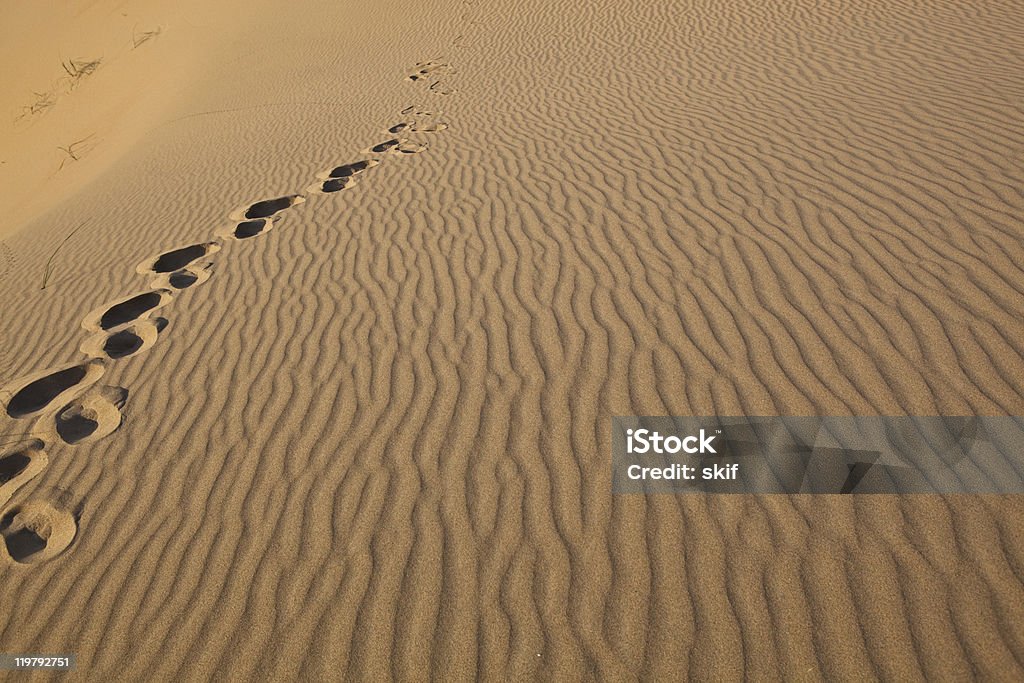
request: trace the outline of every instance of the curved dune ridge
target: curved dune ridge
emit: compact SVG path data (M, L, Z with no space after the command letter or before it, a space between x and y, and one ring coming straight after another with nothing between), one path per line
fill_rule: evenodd
M1021 679L1024 674L1024 504L1019 496L612 496L609 465L611 415L1020 414L1024 411L1024 128L1024 8L1015 2L603 2L461 1L359 6L319 3L297 16L263 4L205 24L251 36L272 26L273 39L254 55L249 38L231 41L137 148L71 197L3 243L0 391L0 652L74 652L87 680L132 679L653 679ZM62 239L57 268L42 289L37 283Z

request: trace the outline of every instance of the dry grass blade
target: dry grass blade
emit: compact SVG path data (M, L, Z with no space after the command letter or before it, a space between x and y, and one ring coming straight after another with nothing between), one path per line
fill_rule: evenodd
M47 111L51 107L57 102L52 92L38 93L40 92L33 92L36 98L34 102L24 108L28 115L33 115Z
M66 146L58 146L58 150L65 152L66 156L61 162L58 171L62 169L68 160L75 161L79 161L81 152L77 149L91 139L95 134L95 133L71 143Z
M158 26L155 30L140 32L136 32L133 28L133 49L137 48L145 43L161 34L162 28Z
M42 93L33 91L33 95L37 98L30 104L21 106L21 112L13 119L16 122L26 117L31 117L39 114L43 114L56 104L56 97L53 92L46 92Z
M96 71L100 65L102 59L96 59L92 60L62 60L61 64L64 70L67 74L67 79L72 89L84 78L90 75Z
M47 261L45 268L40 290L45 290L54 268L54 260L61 249L85 224L84 221L68 234L55 249Z

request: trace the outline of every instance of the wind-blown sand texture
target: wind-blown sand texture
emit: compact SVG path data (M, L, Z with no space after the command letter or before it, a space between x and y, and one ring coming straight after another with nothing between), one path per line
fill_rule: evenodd
M274 3L50 0L4 8L0 244L0 434L0 653L75 653L83 680L575 679L1020 680L1024 675L1024 504L1019 497L692 497L611 495L609 418L614 415L1024 414L1024 4L1007 0L958 1L482 0Z

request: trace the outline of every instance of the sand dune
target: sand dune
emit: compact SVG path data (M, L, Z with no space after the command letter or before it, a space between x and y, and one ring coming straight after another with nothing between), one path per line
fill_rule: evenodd
M0 184L7 213L0 229L0 653L74 653L85 680L418 679L1019 680L1024 673L1024 503L1016 496L653 496L611 494L609 417L616 415L1024 414L1024 8L1018 2L835 2L439 0L422 3L115 3L102 0L20 7L1 32L7 72Z

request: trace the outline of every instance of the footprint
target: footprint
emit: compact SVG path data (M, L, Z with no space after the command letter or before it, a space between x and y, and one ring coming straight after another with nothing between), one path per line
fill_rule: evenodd
M157 289L130 296L112 303L105 304L87 315L83 320L82 325L88 331L110 330L148 316L153 312L169 303L173 297L170 289Z
M243 209L237 210L230 215L233 220L240 221L255 219L267 219L282 211L305 201L305 199L302 195L296 194L258 201Z
M457 89L444 85L441 80L437 80L430 85L429 90L431 93L439 95L450 95L459 91Z
M396 149L400 143L400 139L391 139L371 147L370 151L374 153L385 153L390 152Z
M380 164L380 160L372 159L366 159L336 167L332 170L317 174L318 182L311 186L308 191L323 193L330 193L342 190L355 184L358 176L367 170Z
M14 493L18 489L34 477L46 467L48 460L42 441L36 439L29 442L6 450L0 457L0 509L4 506Z
M137 272L141 274L163 274L181 270L185 268L200 258L213 254L220 250L220 245L215 242L206 242L191 245L168 251L154 258L145 261L137 267Z
M347 178L335 178L324 181L318 181L307 188L308 192L325 194L337 192L348 188L356 184L357 180L352 176Z
M231 226L219 234L219 236L231 239L240 240L246 239L269 232L273 228L275 221L270 218L260 218L262 219L245 220Z
M423 80L432 73L440 72L450 74L456 72L449 64L432 60L427 62L421 62L416 65L417 69L411 74L407 76L408 80L413 81L418 81Z
M95 358L107 358L115 360L136 355L152 346L156 341L160 332L167 326L168 322L165 318L158 317L151 320L147 319L138 321L122 329L112 332L101 331L91 336L82 343L80 349L85 355Z
M182 290L202 283L209 279L212 274L212 262L201 262L191 264L181 269L168 273L161 274L150 282L150 287L157 289L163 288L167 289Z
M448 124L443 122L434 123L430 124L416 121L407 121L396 124L388 129L388 133L397 134L407 132L440 132L448 129Z
M6 405L6 411L9 416L18 419L40 414L52 404L60 405L75 397L98 380L104 371L104 363L98 359L72 365L55 370L49 370L17 380L0 389L0 396L11 396Z
M429 146L425 143L418 143L404 139L394 138L373 146L368 151L372 153L382 154L386 153L397 154L415 154L424 151Z
M439 116L443 114L443 111L437 111L437 112L419 109L414 105L410 105L402 110L400 114L404 116L408 115L419 116Z
M336 167L327 173L324 179L335 179L352 177L362 173L367 170L380 164L380 161L375 159L366 159Z
M121 387L104 386L73 401L62 409L55 417L55 426L57 433L64 442L73 445L92 442L105 437L117 430L121 425L123 417L121 411L129 392Z
M51 559L65 551L72 543L77 533L77 523L74 516L66 510L56 508L48 502L38 501L30 501L10 508L0 516L0 535L3 539L2 553L19 564L31 564Z

